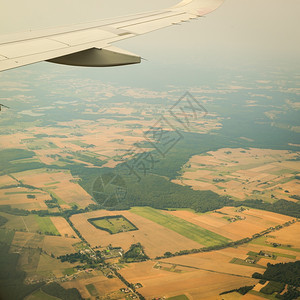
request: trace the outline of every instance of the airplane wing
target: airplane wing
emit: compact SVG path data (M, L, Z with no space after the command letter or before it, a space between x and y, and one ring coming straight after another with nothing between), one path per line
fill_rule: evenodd
M41 30L19 34L13 34L5 36L0 36L0 71L6 70L42 61L48 61L68 65L97 67L114 66L138 63L141 63L141 57L113 46L111 45L118 41L143 34L203 16L211 12L220 6L225 0L183 0L178 4L168 9L104 20L83 24L60 28Z

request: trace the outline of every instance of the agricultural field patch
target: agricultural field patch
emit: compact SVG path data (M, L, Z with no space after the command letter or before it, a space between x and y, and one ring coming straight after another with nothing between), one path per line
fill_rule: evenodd
M116 293L120 296L125 296L118 293L121 288L126 288L126 285L122 281L117 278L108 279L108 278L102 275L98 275L90 278L78 278L78 279L62 283L63 288L77 288L82 296L82 297L86 298L90 298L92 293L96 295L96 292L99 297L105 297L112 293ZM116 299L114 298L108 298L111 299Z
M183 167L181 171L181 178L172 181L178 184L187 185L196 190L211 190L221 195L229 195L238 200L253 199L261 199L269 202L273 202L279 199L284 199L290 201L294 200L289 195L296 195L299 191L299 180L297 175L300 171L300 163L296 159L300 153L284 150L276 150L251 148L247 149L237 148L226 148L216 151L211 151L204 155L197 155L192 157Z
M50 217L50 219L62 237L76 237L77 239L77 235L75 232L66 220L62 217Z
M14 179L7 175L2 175L4 176L0 176L0 187L3 187L11 185L17 184L17 180L16 182Z
M89 222L97 228L108 232L111 234L115 234L117 233L138 230L136 226L123 216L121 215L117 215L119 216L111 216L95 218L88 219Z
M229 239L208 230L182 219L152 208L148 207L133 207L130 211L154 222L176 232L183 236L188 238L201 244L207 246L211 246L228 242Z
M37 290L37 291L33 293L24 299L29 300L41 300L39 299L48 300L57 300L58 298L51 296L47 294L40 290Z
M56 198L59 202L59 204L68 204L70 205L75 204L79 207L85 207L89 205L94 203L91 199L91 197L76 181L69 171L64 170L60 171L48 169L38 169L17 173L15 173L14 176L25 184L31 185L42 189ZM48 200L51 199L48 195Z
M119 271L127 280L134 283L138 282L142 284L143 287L138 290L146 299L152 299L158 297L164 297L168 298L185 295L190 299L216 299L216 295L224 291L229 285L231 289L246 285L250 285L257 281L251 278L236 276L207 271L199 269L190 269L190 271L182 272L172 272L161 269L154 268L156 262L150 261L130 264L128 267L124 268Z
M51 199L50 195L45 191L33 190L28 188L20 187L12 187L5 189L0 189L0 205L9 205L14 208L24 209L31 210L39 210L46 209L47 207L44 201Z
M77 250L75 245L81 241L77 238L69 238L57 236L45 236L44 238L44 242L42 248L44 251L50 255L52 254L56 257L72 253L75 253Z
M283 224L286 222L293 220L293 218L287 216L265 211L249 208L241 207L243 208L227 207L203 214L197 214L191 211L185 210L177 210L167 211L168 214L178 217L215 233L233 240L238 240L247 237L249 237L268 228Z
M14 238L15 232L11 230L4 229L0 229L0 240L1 242L6 244L9 245L11 244Z

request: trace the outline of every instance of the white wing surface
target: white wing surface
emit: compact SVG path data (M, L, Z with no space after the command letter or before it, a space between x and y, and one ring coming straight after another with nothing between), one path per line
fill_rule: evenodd
M176 24L200 17L211 12L220 6L224 0L184 0L177 5L167 9L129 16L103 20L89 23L60 28L41 30L33 32L3 36L0 36L0 71L6 70L46 60L51 62L70 65L102 67L109 66L114 66L138 63L142 60L136 55L112 46L112 44L118 41L143 34Z

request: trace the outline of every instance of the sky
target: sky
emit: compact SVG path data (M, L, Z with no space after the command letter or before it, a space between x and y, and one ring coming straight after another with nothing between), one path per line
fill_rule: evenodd
M279 65L282 63L288 66L294 67L299 64L300 42L300 23L299 18L300 0L225 0L224 4L214 12L203 18L178 26L174 26L115 44L117 46L140 55L146 59L168 65L185 65L206 64L227 65L234 64L238 65L261 64ZM55 27L118 16L164 8L177 4L177 0L154 0L150 1L132 0L46 0L28 0L24 1L16 0L0 0L0 34L33 30L39 28Z

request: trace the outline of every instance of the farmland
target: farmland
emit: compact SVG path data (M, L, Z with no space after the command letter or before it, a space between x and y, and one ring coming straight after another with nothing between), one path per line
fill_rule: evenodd
M176 183L190 186L196 190L211 190L221 195L229 195L238 200L251 199L262 199L269 202L273 202L279 199L294 200L288 196L293 195L298 193L299 180L295 177L298 173L300 168L300 161L295 161L297 153L289 151L251 148L250 149L236 148L224 148L217 151L211 151L206 154L193 156L184 166L181 171L181 178L174 181Z
M169 211L167 213L183 219L201 227L228 238L228 239L235 240L241 239L262 231L270 227L285 223L293 219L293 218L269 212L253 209L239 209L231 207L225 207L215 211L200 215L190 211L183 210Z
M194 224L173 216L171 215L165 214L161 211L156 210L149 207L139 207L137 208L132 208L131 211L136 214L148 219L156 223L176 232L188 238L201 244L206 246L210 246L225 243L230 241L222 236L200 227Z
M140 242L145 248L146 254L151 257L155 257L171 250L176 251L186 249L198 248L202 245L171 230L148 219L135 214L129 211L113 211L115 212L101 210L72 216L70 219L76 228L92 247L99 246L105 247L110 244L114 246L120 246L127 251L133 243ZM126 232L122 232L112 235L109 233L96 228L88 222L88 219L93 218L97 218L107 216L115 216L118 215L122 215L137 227L138 230Z
M24 299L54 299L44 293L37 284L41 281L56 282L67 288L77 288L85 299L129 299L128 293L119 290L141 284L135 289L147 299L162 297L172 300L255 298L255 291L243 297L236 292L229 295L217 295L222 292L248 285L256 285L255 290L260 291L258 280L251 277L254 272L263 272L269 264L293 262L300 259L299 223L294 221L298 214L299 192L299 138L297 90L293 88L290 74L284 79L274 73L269 83L261 79L248 81L229 72L216 84L213 76L200 77L202 88L189 86L201 103L201 110L187 112L185 98L178 100L181 86L168 85L168 92L108 84L98 78L94 79L83 70L84 77L73 69L67 79L62 72L58 81L55 72L44 72L42 76L29 67L24 73L0 74L5 79L1 103L12 102L15 111L2 109L0 124L0 208L1 224L0 233L2 277L7 274L21 278L18 286L33 293ZM124 181L122 202L106 211L95 198L95 183L106 178L103 174L116 174ZM0 285L10 287L20 297L26 294L0 278ZM108 193L119 191L118 186L109 181ZM251 206L249 200L264 200ZM173 136L178 137L178 143L173 144ZM126 163L134 168L127 171ZM209 112L203 116L203 107ZM259 236L250 241L245 238ZM36 87L42 83L42 90Z

